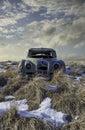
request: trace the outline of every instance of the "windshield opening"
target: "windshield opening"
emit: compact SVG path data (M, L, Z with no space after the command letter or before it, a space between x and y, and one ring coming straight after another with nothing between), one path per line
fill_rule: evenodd
M46 55L42 54L44 55L39 54L37 55L33 55L29 57L34 58L53 58L53 57L49 55Z
M41 53L36 52L38 53L32 52L28 54L28 57L35 58L53 58L53 53L51 52L42 52L44 53L40 52Z

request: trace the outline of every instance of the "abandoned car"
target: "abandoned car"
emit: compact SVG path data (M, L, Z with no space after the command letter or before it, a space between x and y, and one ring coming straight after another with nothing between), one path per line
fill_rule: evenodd
M53 76L54 72L56 72L61 71L59 70L65 71L65 65L64 61L60 60L57 59L56 51L54 49L50 48L33 48L29 49L27 54L27 58L25 61L24 59L20 61L19 66L19 72L22 77L28 76L26 77L31 78L35 76L40 76L44 77L49 80L51 80Z

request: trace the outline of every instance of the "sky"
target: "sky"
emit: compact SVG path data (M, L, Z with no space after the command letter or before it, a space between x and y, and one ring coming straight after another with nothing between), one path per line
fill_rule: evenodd
M0 61L7 60L20 60L26 58L26 54L28 49L34 47L38 48L39 47L43 47L54 48L56 51L59 58L63 59L67 59L71 58L72 59L76 58L81 59L85 59L85 0L0 0Z

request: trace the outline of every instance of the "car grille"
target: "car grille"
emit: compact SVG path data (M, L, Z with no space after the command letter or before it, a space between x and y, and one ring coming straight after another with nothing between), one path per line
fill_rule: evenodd
M41 63L37 64L37 73L41 75L47 75L48 71L48 63L46 62L42 62L44 61L40 62Z

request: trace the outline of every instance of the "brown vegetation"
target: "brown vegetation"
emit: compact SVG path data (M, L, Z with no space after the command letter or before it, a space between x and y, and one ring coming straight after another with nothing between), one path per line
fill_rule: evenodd
M42 119L30 118L31 119L23 118L19 117L15 108L13 108L5 114L2 116L0 116L0 130L84 130L85 128L85 76L83 76L80 82L79 82L74 79L67 76L67 74L63 74L62 72L56 73L55 73L53 78L52 81L46 81L42 78L35 77L34 79L29 81L26 79L22 79L22 80L18 77L18 73L9 69L6 73L2 74L0 74L0 77L4 76L2 77L9 79L10 81L7 85L6 83L2 89L0 89L0 101L3 101L5 96L10 94L15 96L17 100L18 99L23 99L23 98L27 99L29 106L29 110L32 110L38 108L42 100L46 97L50 97L52 100L52 108L53 108L58 111L61 111L68 114L72 116L72 121L66 125L62 126L61 128L57 128L53 125L50 123L45 123ZM84 68L85 70L84 66L80 68L76 65L78 64L71 64L72 67L73 65L75 69L73 71L72 75L75 76L79 70L83 71ZM47 90L45 87L46 85L50 85L56 85L58 89L57 90L56 92L52 92L51 90ZM76 121L75 118L77 116L79 117Z

